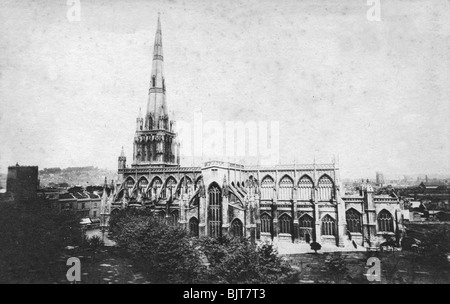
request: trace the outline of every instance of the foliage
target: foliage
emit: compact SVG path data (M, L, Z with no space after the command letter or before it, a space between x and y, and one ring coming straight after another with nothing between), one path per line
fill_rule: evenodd
M95 259L96 254L99 249L104 246L104 243L101 237L95 235L90 238L87 239L86 242L87 247L92 251L93 257Z
M215 239L207 237L202 237L196 243L200 251L205 254L210 264L207 274L209 282L219 283L242 284L263 283L261 284L274 283L292 283L298 281L298 276L287 262L278 256L276 250L269 244L256 245L246 238L232 238L224 237Z
M421 243L422 251L422 258L425 263L430 266L431 270L436 281L447 271L449 271L450 266L447 257L450 253L450 231L447 227L443 227L437 230L427 232Z
M57 213L36 204L25 205L7 204L1 204L0 209L0 282L5 283L49 283L54 281L56 276L60 276L60 266L65 267L65 263L57 262L63 253L66 246L80 246L81 238L80 217L74 212L68 211Z
M226 237L216 238L203 237L199 239L190 237L185 230L168 225L151 215L151 211L147 210L125 209L111 217L110 229L117 244L129 254L140 268L153 282L162 283L276 283L293 282L297 279L294 272L287 262L280 258L272 246L266 244L258 246L244 238L230 238Z
M341 256L343 255L337 254L339 255L334 255L327 258L324 263L327 271L334 279L335 283L340 283L343 277L348 273L348 269L346 266L345 258Z
M167 225L158 219L150 215L144 210L139 211L131 209L127 209L121 211L111 219L111 227L116 243L129 254L139 268L143 272L155 283L199 283L202 277L200 272L205 268L201 264L199 254L191 245L186 232L182 229Z
M314 250L316 254L317 252L317 251L321 249L322 246L317 242L314 242L310 243L310 246L311 250Z

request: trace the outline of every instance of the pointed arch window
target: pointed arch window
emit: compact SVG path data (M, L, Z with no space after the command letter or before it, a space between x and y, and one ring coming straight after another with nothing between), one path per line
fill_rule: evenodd
M314 219L309 215L307 214L303 214L299 219L299 238L304 239L309 243L311 240L312 231L314 223Z
M336 225L335 221L331 216L327 215L322 219L322 235L328 235L333 236L335 235Z
M279 199L282 200L292 200L293 198L293 188L294 184L292 179L288 176L284 176L280 181L279 186Z
M178 210L174 210L171 214L170 224L174 226L176 226L178 223L179 218L179 214Z
M196 217L192 217L189 221L189 232L190 236L194 236L195 237L199 235L199 228L198 230L199 223L198 219Z
M311 178L309 176L305 175L299 181L298 186L299 196L299 200L307 201L311 201L312 200L313 182Z
M152 77L152 87L154 88L156 85L156 77L154 74Z
M234 237L242 237L243 235L243 226L242 221L238 219L234 219L231 223L230 234Z
M272 224L272 220L271 216L265 213L261 216L260 221L261 219L261 232L267 233L271 233L272 229L271 228Z
M153 199L157 199L159 197L160 191L162 184L162 183L161 179L157 178L155 178L152 182L151 186L152 190L152 197Z
M166 180L166 185L164 193L162 194L164 198L170 198L175 194L175 190L177 183L175 179L173 177L169 177L167 181Z
M279 223L280 233L292 234L291 233L291 218L289 215L285 214L283 214L279 219Z
M394 227L393 218L391 214L391 213L386 210L382 210L378 215L378 230L381 232L394 232Z
M318 186L318 191L319 201L331 201L333 197L333 186L334 186L333 182L330 177L326 176L328 175L324 175L319 179Z
M262 180L261 185L261 199L266 200L271 200L273 197L273 189L275 185L273 178L269 177L271 176L267 176Z
M213 184L208 191L209 206L208 215L208 223L209 235L212 237L219 237L223 234L221 233L222 219L222 200L221 191L218 185Z
M352 232L361 233L362 229L361 220L361 214L354 209L350 209L346 211L347 230L350 232Z

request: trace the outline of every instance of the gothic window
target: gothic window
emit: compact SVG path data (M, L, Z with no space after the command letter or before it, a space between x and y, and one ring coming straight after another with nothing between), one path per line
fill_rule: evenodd
M262 180L261 185L261 199L264 200L271 200L273 197L273 189L275 184L273 179L269 176L267 176Z
M198 219L196 217L192 217L189 221L189 230L190 236L198 236L199 234L199 228L198 230L199 223Z
M146 178L142 177L138 182L138 186L139 190L143 193L148 185L148 180Z
M156 77L154 74L152 77L152 87L155 87L156 85Z
M284 176L281 180L279 184L279 199L282 200L292 200L293 198L293 186L294 184L292 179L288 176Z
M128 178L126 182L126 187L129 191L130 190L134 187L134 180L132 178Z
M209 204L208 217L208 224L209 235L212 237L221 237L222 215L222 200L221 202L222 197L220 188L216 183L210 186L208 193Z
M163 77L162 82L163 91L165 91L165 80Z
M391 214L386 210L382 210L378 215L378 231L383 232L394 232L394 227L393 218Z
M305 175L299 180L298 187L299 200L307 201L311 201L312 199L313 184L312 180L309 176Z
M319 201L330 201L333 197L333 182L327 175L323 175L319 180L318 185L318 191Z
M335 234L335 221L331 216L327 215L322 219L322 235L330 235L334 236Z
M151 186L153 192L156 197L154 198L158 198L162 184L162 182L160 178L157 177L153 179Z
M261 232L270 233L271 233L271 220L272 222L271 216L265 213L265 214L262 215L260 219L261 219Z
M299 234L300 238L303 238L309 243L311 239L311 235L313 227L314 222L313 218L309 215L307 214L303 214L299 219Z
M238 219L234 219L231 223L231 227L230 232L233 237L242 237L243 235L243 226L242 222Z
M350 232L354 232L361 233L362 228L361 223L361 214L354 209L350 209L346 211L347 229Z
M176 187L177 183L175 179L173 177L169 177L167 181L166 182L166 186L164 198L169 198L174 194Z
M279 219L279 223L280 233L284 233L289 234L291 233L291 218L289 215L285 214L283 214Z
M178 210L174 210L171 214L170 224L174 226L178 224L179 218L179 214Z

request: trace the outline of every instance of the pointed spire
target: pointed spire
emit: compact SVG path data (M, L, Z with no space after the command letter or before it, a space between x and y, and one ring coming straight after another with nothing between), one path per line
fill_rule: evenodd
M157 29L156 32L154 44L154 52L153 57L155 61L156 57L158 59L163 60L162 43L162 35L160 17L160 13L158 13ZM161 58L157 57L160 56L161 56Z
M155 125L159 127L159 122L163 117L167 117L167 110L165 93L166 89L165 80L163 70L163 60L162 37L161 24L160 20L160 16L158 14L157 28L154 42L154 46L152 66L152 71L150 84L149 97L147 106L147 110L146 117L147 117L149 113L152 113L155 120Z
M124 151L124 147L122 146L120 157L121 155L121 157L125 157ZM105 176L105 180L106 182L106 178Z

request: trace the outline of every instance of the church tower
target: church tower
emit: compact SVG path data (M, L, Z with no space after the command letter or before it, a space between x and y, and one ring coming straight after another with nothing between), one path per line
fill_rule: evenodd
M139 110L134 141L133 162L132 167L151 166L160 167L175 166L179 166L178 146L174 129L174 122L169 119L166 101L166 85L164 76L163 63L162 36L160 19L158 15L157 27L154 45L153 58L148 97L147 107L144 118Z

